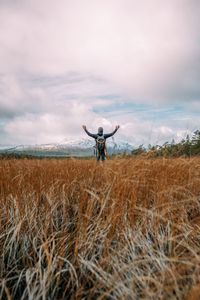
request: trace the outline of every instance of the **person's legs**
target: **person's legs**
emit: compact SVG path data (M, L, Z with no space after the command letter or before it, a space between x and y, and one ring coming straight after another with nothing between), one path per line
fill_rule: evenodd
M100 160L100 154L98 152L97 157L97 162L101 161Z
M101 160L103 163L106 159L106 156L104 151L98 151L97 156L97 162L99 162Z
M104 151L102 151L101 156L101 160L104 161L106 160L106 156Z

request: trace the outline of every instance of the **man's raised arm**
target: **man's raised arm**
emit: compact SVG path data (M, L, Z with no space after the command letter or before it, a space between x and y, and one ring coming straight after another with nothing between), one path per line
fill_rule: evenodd
M103 137L108 138L114 135L120 127L118 124L115 129L112 133L106 134L103 135L105 136Z
M91 137L96 139L97 138L97 134L93 134L88 131L85 125L82 126L82 127L87 134Z

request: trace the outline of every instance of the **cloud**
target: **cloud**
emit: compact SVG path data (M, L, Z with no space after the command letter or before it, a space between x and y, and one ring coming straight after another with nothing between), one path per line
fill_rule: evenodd
M94 131L101 122L109 131L117 123L122 124L123 136L134 135L134 143L141 143L148 135L151 127L150 140L156 140L160 135L162 140L172 133L187 131L188 121L179 121L188 118L192 123L191 127L200 126L196 115L199 111L200 95L199 79L200 75L200 37L199 20L200 2L196 0L152 0L148 1L124 0L99 0L62 0L58 2L53 0L0 0L0 6L0 110L1 126L0 135L3 140L12 143L54 141L70 135L80 135L80 125L87 122ZM182 106L182 111L173 111L167 115L168 106L174 107L178 104ZM135 110L137 105L145 105L143 114ZM154 112L157 105L158 113ZM134 104L131 109L130 104Z
M30 0L28 1L3 1L1 5L1 36L0 40L2 52L1 57L2 70L13 72L29 72L37 74L59 74L71 71L82 72L90 72L113 83L121 88L123 92L140 100L152 101L154 98L164 100L176 99L180 97L188 100L200 94L198 80L200 72L200 50L198 41L200 37L198 25L200 3L196 0L186 1L160 1L156 0L146 1L104 1L66 1L62 0L58 3L51 0L37 1Z
M98 122L106 122L93 111L94 108L105 107L111 104L114 100L101 97L100 91L109 92L109 89L104 81L99 81L95 78L88 75L84 77L77 74L65 74L65 76L52 77L42 76L38 77L30 76L23 77L13 76L8 76L2 77L2 84L0 87L0 105L1 109L0 117L3 122L0 135L4 143L12 143L16 144L29 143L42 143L57 142L61 141L68 136L80 136L82 133L81 125L87 123L91 129L96 131Z

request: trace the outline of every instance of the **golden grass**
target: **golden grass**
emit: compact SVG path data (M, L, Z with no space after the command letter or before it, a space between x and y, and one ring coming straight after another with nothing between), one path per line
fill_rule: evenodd
M121 159L111 160L99 165L90 160L26 160L0 160L0 299L148 299L198 299L200 292L200 158L186 159Z

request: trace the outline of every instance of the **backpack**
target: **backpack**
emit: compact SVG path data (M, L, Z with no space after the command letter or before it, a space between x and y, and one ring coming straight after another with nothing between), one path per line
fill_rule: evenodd
M102 150L106 151L106 140L104 136L105 135L98 135L96 141L96 149L100 152L104 151Z

